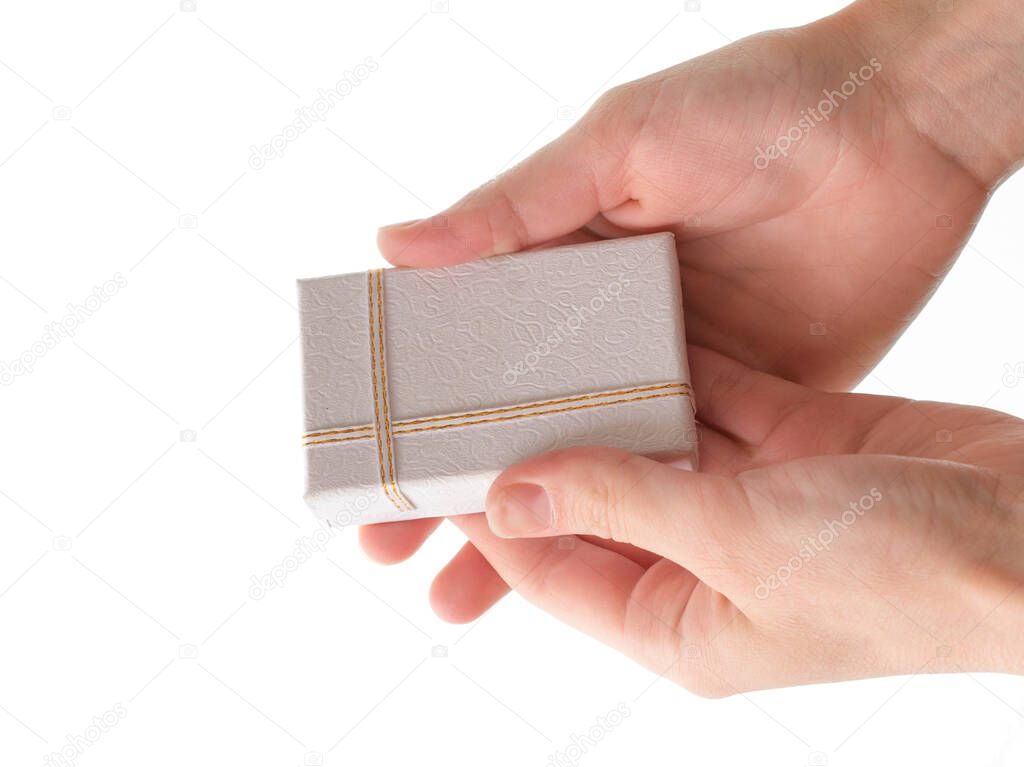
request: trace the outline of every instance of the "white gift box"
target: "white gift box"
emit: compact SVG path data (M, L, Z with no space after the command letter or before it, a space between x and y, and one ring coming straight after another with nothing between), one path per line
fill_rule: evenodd
M640 454L673 455L695 466L697 441L686 354L678 264L672 234L654 234L496 257L436 269L390 269L299 281L305 405L306 500L317 517L333 525L360 524L481 512L489 485L502 470L526 458L553 449L587 445L612 446Z

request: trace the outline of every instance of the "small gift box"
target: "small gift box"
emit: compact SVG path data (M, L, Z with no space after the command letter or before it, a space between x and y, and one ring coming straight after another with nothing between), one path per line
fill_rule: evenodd
M553 449L587 445L608 445L636 453L696 457L694 413L686 356L678 264L672 234L654 234L502 256L436 269L389 269L299 281L305 403L306 500L318 518L339 526L481 512L489 485L502 470L530 456Z

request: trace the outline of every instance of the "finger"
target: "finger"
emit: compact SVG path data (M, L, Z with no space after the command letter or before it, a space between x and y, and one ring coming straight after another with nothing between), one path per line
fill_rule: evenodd
M716 439L715 463L730 465L738 472L763 465L817 455L855 453L865 449L871 452L902 452L902 444L879 444L871 438L878 424L891 412L908 404L907 400L897 397L845 393L823 392L756 370L707 348L691 345L688 351L695 397L700 419L718 434L730 437L734 442L731 448ZM913 404L912 412L922 414L927 405Z
M452 519L510 585L527 600L562 621L631 656L656 673L667 676L704 695L723 695L736 690L723 676L724 658L747 646L747 621L730 602L697 580L689 571L667 560L660 560L648 569L615 552L572 535L557 538L505 540L494 535L482 515L469 515Z
M381 228L378 237L379 250L395 265L432 266L457 263L496 254L516 252L578 230L594 218L602 208L616 206L627 197L621 177L622 152L611 150L599 141L593 129L585 131L575 127L506 173L472 192L447 210L431 218Z
M394 564L405 560L417 551L423 543L442 522L442 518L425 518L412 520L364 525L360 527L359 535L360 543L366 554L376 561L385 564Z
M584 535L580 537L589 543L602 547L626 557L646 569L661 559L659 555L632 545L609 540L591 535Z
M489 609L509 591L509 587L473 544L469 541L436 576L431 586L430 599L433 609L442 619L454 623L465 623L476 619ZM632 546L590 537L588 541L626 557L646 569L658 561L660 557Z
M706 423L697 422L698 461L700 473L733 476L752 467L751 452L747 446L727 435L720 433Z
M430 591L430 602L436 614L444 620L453 623L465 623L476 619L509 592L509 587L472 542L467 542L434 579Z
M505 538L529 538L565 535L592 535L640 547L680 563L721 591L721 562L737 556L751 512L747 497L734 478L683 471L656 461L611 448L591 447L557 451L534 457L502 473L491 487L486 500L487 520L493 532Z
M729 435L747 444L761 444L780 420L780 414L785 414L819 396L819 392L789 381L752 369L741 363L704 347L689 345L688 358L696 402L700 419L721 433Z
M508 584L527 599L563 620L621 649L625 649L626 640L623 634L623 621L633 589L643 576L645 568L616 552L590 543L575 536L564 536L557 538L506 540L495 536L483 515L467 515L453 519Z

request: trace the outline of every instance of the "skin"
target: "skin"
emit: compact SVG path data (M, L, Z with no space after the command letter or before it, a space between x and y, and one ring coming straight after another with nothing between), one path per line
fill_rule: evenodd
M1024 421L995 411L887 397L821 392L750 369L710 350L691 346L695 393L702 406L701 473L694 473L609 448L572 449L536 457L502 473L488 495L486 520L476 515L455 521L501 576L531 602L700 694L718 696L747 690L886 674L965 670L1024 671L1024 566L1019 559L1024 533ZM550 536L577 536L570 546ZM449 597L435 592L435 604Z
M922 670L1021 669L1021 658L1008 638L1020 634L1021 530L1022 423L982 409L843 394L868 372L916 315L954 260L995 186L1015 169L1024 151L1024 85L1006 74L1024 67L1024 38L1011 3L977 0L944 4L863 2L806 27L761 34L609 92L564 136L433 219L384 228L378 241L386 258L399 265L432 266L556 244L655 231L675 233L685 291L685 315L702 437L700 475L601 448L541 455L502 474L488 498L487 514L453 519L470 540L434 581L430 598L440 616L458 622L475 619L513 586L536 604L701 693L718 694L769 686ZM873 488L883 499L764 600L754 594L758 579L777 572L822 525ZM420 520L363 527L365 551L382 562L400 561L413 553L440 521ZM849 80L856 87L821 120L823 90L840 90ZM783 157L756 160L803 118ZM527 530L511 527L515 518L538 524Z

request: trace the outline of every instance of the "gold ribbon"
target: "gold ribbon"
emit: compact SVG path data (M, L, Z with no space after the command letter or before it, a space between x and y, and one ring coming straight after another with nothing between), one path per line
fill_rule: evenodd
M690 398L691 392L689 384L682 382L669 383L598 392L485 410L471 411L393 422L392 433L397 435L438 430L489 423L624 404L633 402L679 396ZM303 436L304 446L326 445L373 438L373 424L306 432Z
M380 481L384 492L398 511L410 511L415 508L397 486L389 398L384 339L383 282L382 269L367 271L367 288L370 356L374 412L374 421L372 433L376 440Z

